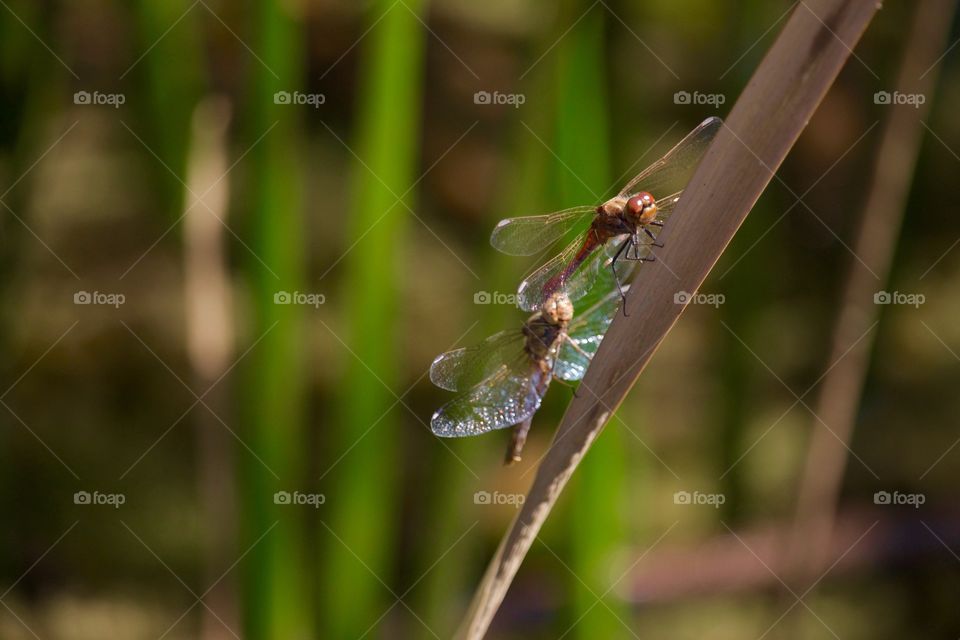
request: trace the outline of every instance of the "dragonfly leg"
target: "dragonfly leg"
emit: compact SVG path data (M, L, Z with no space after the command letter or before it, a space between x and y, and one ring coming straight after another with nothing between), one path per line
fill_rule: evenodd
M641 243L638 235L635 235L626 241L633 250L632 255L629 249L627 251L624 255L624 259L632 261L644 262L649 261L649 258L641 255L641 247L646 246L650 246ZM654 246L662 246L654 243Z
M585 357L589 360L592 360L592 355L583 350L578 344L572 340L568 339L567 341L570 346L576 351Z
M570 382L557 378L555 381L563 386L568 387L572 390L572 395L575 397L579 397L578 393L577 391L578 387Z
M655 220L647 224L654 226L662 228L665 224L661 221L659 221Z
M660 248L664 246L662 243L658 243L655 235L646 227L644 227L643 230L647 236L649 236L653 241L653 246Z
M623 243L614 256L611 261L611 268L622 302L621 307L625 316L629 316L626 312L626 297L621 284L619 276L616 270L616 262L632 243L630 238Z
M640 256L640 248L641 244L638 237L634 237L635 246L635 250L636 260L642 263L647 262L655 262L655 256L651 253L645 256ZM654 246L662 247L662 244L658 245L654 242Z

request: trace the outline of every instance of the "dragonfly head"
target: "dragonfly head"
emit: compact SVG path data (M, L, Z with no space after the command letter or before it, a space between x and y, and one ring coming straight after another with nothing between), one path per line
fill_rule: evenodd
M641 191L628 199L625 206L626 213L637 223L641 225L645 225L654 221L657 213L657 206L654 198L649 192Z
M574 308L570 299L566 294L558 292L553 294L548 297L541 308L541 312L544 318L552 324L564 324L568 323L572 320L574 313Z

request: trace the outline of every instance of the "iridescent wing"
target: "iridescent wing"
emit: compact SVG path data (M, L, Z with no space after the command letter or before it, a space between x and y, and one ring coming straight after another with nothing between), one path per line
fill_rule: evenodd
M657 200L663 194L673 194L681 191L685 188L705 151L722 125L722 120L716 117L712 117L705 120L666 154L628 182L618 195L623 196L630 196L642 190L651 193Z
M596 208L591 206L580 206L544 215L502 219L493 230L490 241L494 248L505 254L518 256L533 255L555 243L579 223L591 220L595 214Z
M476 435L517 424L532 416L540 406L541 396L537 391L535 382L540 373L533 364L529 362L526 371L518 371L505 366L485 381L447 403L435 412L431 419L431 428L434 434L443 437L463 437Z
M559 254L541 266L522 281L517 292L517 303L520 308L532 312L540 309L546 299L553 293L563 291L573 302L584 296L593 286L600 268L609 263L608 247L617 246L628 236L619 236L609 239L604 247L595 249L572 273L568 274L562 283L558 280L577 255L587 238L588 230L576 238Z
M476 346L458 349L441 354L432 362L430 370L430 379L436 386L451 391L457 391L469 388L480 383L498 371L502 365L520 362L525 358L523 333L519 330L508 330L494 334Z
M619 307L620 293L613 289L591 307L575 315L568 328L566 337L559 348L554 373L556 377L569 381L581 380L592 358L596 352L609 326ZM628 290L628 285L624 285L624 292Z

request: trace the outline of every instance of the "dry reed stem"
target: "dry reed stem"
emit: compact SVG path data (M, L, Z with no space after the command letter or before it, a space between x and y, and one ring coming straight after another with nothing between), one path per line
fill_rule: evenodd
M676 212L661 233L665 248L658 253L658 260L639 271L628 296L629 317L618 313L585 377L577 397L571 403L540 466L523 505L493 557L456 636L471 639L483 638L521 563L573 471L681 313L683 307L674 302L674 293L696 291L770 180L844 64L878 7L876 0L811 0L800 2L731 111L726 126L722 128L688 186Z

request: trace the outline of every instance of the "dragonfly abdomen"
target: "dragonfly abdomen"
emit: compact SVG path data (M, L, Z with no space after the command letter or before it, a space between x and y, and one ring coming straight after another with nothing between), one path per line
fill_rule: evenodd
M570 275L574 273L579 266L596 250L603 244L598 237L598 233L593 229L591 229L577 253L575 255L562 271L548 281L544 286L543 292L545 297L550 295L560 289L566 282Z

